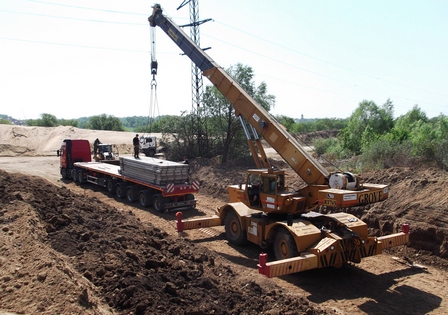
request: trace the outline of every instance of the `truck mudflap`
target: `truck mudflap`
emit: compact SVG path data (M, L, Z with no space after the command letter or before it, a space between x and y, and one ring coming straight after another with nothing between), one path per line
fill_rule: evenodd
M267 262L267 254L264 253L260 254L258 266L259 273L264 275L268 278L281 276L313 269L333 266L337 268L342 266L342 262L352 262L359 263L362 258L381 254L382 250L402 245L407 245L409 241L409 225L405 223L402 227L402 232L379 237L370 237L366 240L362 240L355 248L347 249L345 245L340 243L340 241L326 237L319 242L307 251L300 254L300 256L271 262Z

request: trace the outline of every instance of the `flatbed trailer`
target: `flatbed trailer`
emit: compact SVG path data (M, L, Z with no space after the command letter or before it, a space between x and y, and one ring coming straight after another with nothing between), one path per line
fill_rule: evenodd
M121 166L107 163L97 162L75 162L74 167L80 171L80 176L77 177L77 181L81 184L85 182L97 185L106 188L108 192L113 193L120 199L126 198L129 202L134 202L138 200L141 206L147 207L152 205L156 211L160 212L165 211L185 209L191 209L196 207L196 201L193 194L199 191L199 182L187 183L170 183L159 185L128 176L122 175Z

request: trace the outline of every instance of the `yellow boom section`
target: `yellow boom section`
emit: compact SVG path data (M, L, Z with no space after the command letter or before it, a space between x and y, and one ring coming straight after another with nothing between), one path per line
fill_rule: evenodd
M277 121L273 119L267 111L260 105L231 78L222 68L215 67L202 72L232 104L235 110L236 116L240 115L250 123L263 137L283 158L307 184L323 185L327 184L327 180L328 172L310 156L300 144L288 133L284 129Z

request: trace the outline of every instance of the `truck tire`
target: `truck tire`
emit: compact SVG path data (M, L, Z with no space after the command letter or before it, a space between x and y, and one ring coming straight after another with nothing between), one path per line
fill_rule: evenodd
M139 192L139 201L141 206L145 207L149 207L151 204L152 194L150 190L143 190Z
M115 189L116 196L120 199L124 199L126 196L126 190L125 183L121 182L119 183L117 183Z
M299 255L298 249L293 237L289 231L284 228L280 228L276 233L273 246L274 246L274 252L276 260L285 259L295 257Z
M225 217L225 230L226 236L229 242L236 245L245 245L247 242L247 237L246 232L242 227L240 221L236 212L232 210L228 212L227 213Z
M84 179L84 175L82 170L78 170L77 174L78 176L78 181L81 185L82 184L85 182Z
M155 151L153 150L147 150L144 152L145 156L149 157L153 157L155 155Z
M78 180L77 171L76 169L72 169L71 172L71 176L74 182L77 182Z
M158 212L162 212L163 210L163 198L161 194L157 194L153 196L153 204L154 210Z
M63 178L65 180L69 178L69 171L65 168L61 168L60 172L61 174L62 180Z

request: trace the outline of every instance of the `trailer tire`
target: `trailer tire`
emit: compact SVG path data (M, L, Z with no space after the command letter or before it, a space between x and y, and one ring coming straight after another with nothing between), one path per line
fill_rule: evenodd
M141 206L146 207L150 206L151 204L151 199L152 195L150 190L143 190L139 192L139 201Z
M117 180L112 179L108 179L106 183L106 188L109 193L113 194L115 193L116 181Z
M284 228L282 228L278 230L277 229L276 233L273 246L274 246L274 252L276 260L286 259L299 256L299 253L295 241L293 237L289 231Z
M121 182L119 183L117 183L115 189L116 196L120 199L124 199L126 196L126 190L125 183Z
M243 245L247 243L247 236L245 230L242 228L241 223L235 211L231 210L226 214L225 219L225 233L227 238L230 243L237 245Z
M128 186L126 189L126 196L127 200L131 203L135 202L138 198L138 193L137 188L139 187L133 186Z
M158 212L162 212L163 210L163 198L161 194L157 194L153 196L153 204L154 210Z

